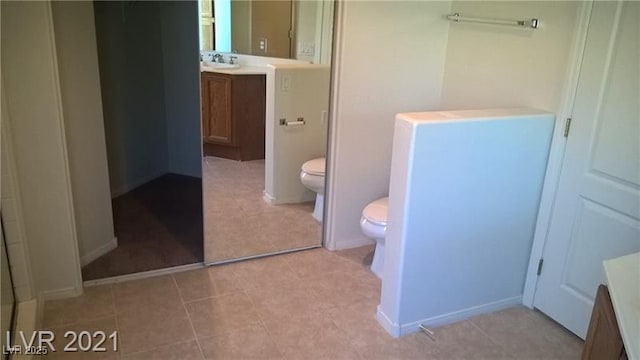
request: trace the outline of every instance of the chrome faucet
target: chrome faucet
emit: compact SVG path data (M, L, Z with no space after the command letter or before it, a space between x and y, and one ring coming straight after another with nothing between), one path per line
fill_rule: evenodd
M212 55L212 60L213 62L224 63L224 60L223 55L219 54L216 54Z
M234 64L234 60L238 58L237 56L229 56L229 64Z

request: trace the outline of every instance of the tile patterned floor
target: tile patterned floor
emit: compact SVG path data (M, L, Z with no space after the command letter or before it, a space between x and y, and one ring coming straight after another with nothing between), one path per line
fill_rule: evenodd
M120 351L100 353L51 353L47 358L112 359L579 359L582 341L538 312L518 307L434 329L437 338L434 342L422 334L413 334L397 339L392 338L376 323L375 314L381 283L365 266L370 262L372 246L333 253L317 249L218 266L161 277L86 288L83 297L47 302L45 306L44 327L62 335L65 330L100 330L111 332L118 329Z
M316 245L321 244L321 225L312 218L314 202L273 206L267 204L263 199L265 171L264 160L260 160L240 162L216 157L205 157L203 164L204 226L206 257L212 262Z

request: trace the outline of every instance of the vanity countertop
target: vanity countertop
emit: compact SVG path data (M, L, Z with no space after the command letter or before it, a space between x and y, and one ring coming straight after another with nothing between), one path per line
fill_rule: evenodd
M640 359L640 253L637 253L613 259L604 261L604 269L610 295L613 303L614 309L627 354L629 359Z
M227 74L234 75L257 75L266 74L268 68L263 66L242 65L238 68L212 68L214 67L201 66L201 72L207 72Z

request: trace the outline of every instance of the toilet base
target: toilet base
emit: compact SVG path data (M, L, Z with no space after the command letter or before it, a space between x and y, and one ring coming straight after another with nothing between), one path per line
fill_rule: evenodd
M324 198L324 194L321 194L317 193L314 208L313 215L314 219L320 223L324 222L323 221Z
M376 247L374 251L374 255L372 263L370 267L371 271L379 278L382 279L383 270L384 266L384 245L383 241L376 240Z

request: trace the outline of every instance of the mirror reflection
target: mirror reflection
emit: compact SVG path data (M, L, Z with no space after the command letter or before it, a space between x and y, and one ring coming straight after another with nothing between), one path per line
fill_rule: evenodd
M327 1L293 0L262 0L258 1L238 0L200 0L200 7L201 24L200 29L202 50L270 57L295 59L309 61L315 63L321 63L320 57L322 40L322 24L327 22L327 16L333 16L326 12Z
M331 1L217 1L208 3L200 1L202 54L201 75L204 220L205 236L205 263L217 263L319 246L321 241L325 181L324 177L327 134L333 6ZM231 11L231 33L222 31L221 7ZM308 26L301 26L303 9L312 9ZM286 13L283 8L290 9L287 20L271 14ZM284 41L277 40L276 32L287 34ZM239 9L247 9L248 17L238 16ZM302 34L301 29L306 27L313 34ZM262 50L260 40L266 40ZM273 34L264 29L275 29Z

